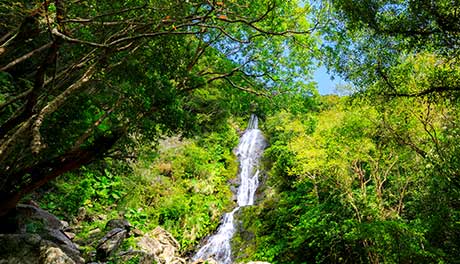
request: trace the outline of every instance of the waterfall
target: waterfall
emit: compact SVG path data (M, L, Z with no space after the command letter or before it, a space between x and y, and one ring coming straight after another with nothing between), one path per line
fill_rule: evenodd
M219 264L231 264L231 246L230 242L235 231L234 220L234 214L242 207L254 204L255 193L259 183L258 177L260 172L257 168L261 156L266 145L266 142L261 132L258 128L258 117L252 114L247 129L240 139L236 153L239 163L240 171L239 169L240 185L237 191L237 207L230 212L224 215L216 234L210 237L205 245L200 248L193 258L193 262L200 259L204 260L211 258L215 259Z

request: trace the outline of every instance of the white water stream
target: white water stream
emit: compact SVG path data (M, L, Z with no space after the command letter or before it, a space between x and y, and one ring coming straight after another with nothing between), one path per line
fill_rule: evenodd
M240 184L237 193L237 202L238 206L229 213L226 213L223 217L217 233L210 237L205 245L201 247L193 258L193 262L200 259L205 260L211 257L220 264L232 264L231 253L231 246L230 242L235 231L234 220L234 213L238 211L240 207L253 205L254 201L255 193L259 183L259 171L257 168L261 156L266 145L266 142L261 132L258 128L258 120L255 115L251 115L248 127L242 136L236 152L240 165Z

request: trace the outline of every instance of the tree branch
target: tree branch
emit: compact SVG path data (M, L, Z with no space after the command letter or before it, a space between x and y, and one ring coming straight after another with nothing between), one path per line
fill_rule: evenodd
M85 83L89 81L96 69L96 62L89 67L79 80L74 83L68 87L65 91L60 94L52 101L45 106L40 112L37 116L34 123L32 127L33 139L32 138L31 148L33 153L39 153L44 146L43 146L41 138L40 129L42 123L47 115L53 112L66 101L69 96L70 95L82 87Z
M38 53L50 47L53 43L54 42L50 42L28 53L12 61L6 65L0 68L0 71L5 71L14 66L28 59L37 53Z
M227 77L222 78L227 81L231 86L235 88L243 91L249 93L254 94L259 96L263 96L269 98L271 98L272 97L268 94L261 92L248 88L237 85Z
M460 87L455 87L457 86L452 87L448 86L434 86L430 88L419 92L411 93L394 93L388 94L389 96L398 97L420 97L429 95L434 93L453 92L460 92Z
M92 42L81 40L69 37L60 32L59 32L57 28L53 28L52 30L52 34L64 40L69 42L74 43L82 44L91 46L98 47L108 48L109 46L109 45Z

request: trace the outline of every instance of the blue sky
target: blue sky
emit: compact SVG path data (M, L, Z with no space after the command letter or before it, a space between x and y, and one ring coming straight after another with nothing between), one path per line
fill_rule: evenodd
M334 74L334 80L331 79L331 75L327 73L326 67L322 66L315 71L314 75L314 79L318 84L318 90L321 95L332 94L336 94L335 88L337 84L345 84L346 82L338 76Z

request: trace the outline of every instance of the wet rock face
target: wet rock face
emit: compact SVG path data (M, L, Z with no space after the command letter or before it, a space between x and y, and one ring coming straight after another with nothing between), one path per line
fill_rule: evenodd
M44 264L67 264L71 263L80 264L84 263L84 259L81 256L77 247L65 233L66 223L61 221L55 216L33 205L18 205L16 210L1 220L0 226L2 225L0 237L0 263L28 263L33 264L37 263Z

